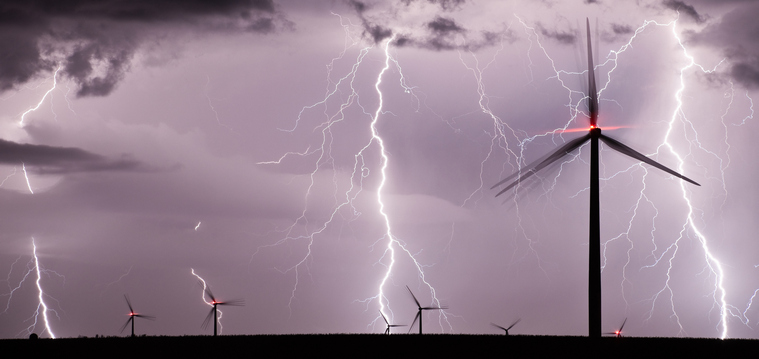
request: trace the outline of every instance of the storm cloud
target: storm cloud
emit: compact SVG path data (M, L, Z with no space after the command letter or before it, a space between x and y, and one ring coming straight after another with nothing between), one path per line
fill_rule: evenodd
M271 0L179 1L108 1L86 0L64 1L27 1L13 0L0 2L0 59L0 91L6 91L26 82L44 72L54 71L59 65L63 67L62 74L78 84L77 97L109 95L129 69L135 53L145 42L157 39L155 35L168 27L178 27L191 31L231 31L268 33L288 24Z
M138 161L127 156L116 159L110 159L78 148L16 143L11 141L0 139L0 164L31 166L35 172L42 174L57 174L81 172L118 171L147 171L148 167Z

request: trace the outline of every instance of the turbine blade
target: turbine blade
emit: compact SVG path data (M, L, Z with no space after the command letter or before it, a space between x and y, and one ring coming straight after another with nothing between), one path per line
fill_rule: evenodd
M397 327L408 326L406 325L400 325L396 324L392 324L388 326L393 327Z
M423 307L422 310L446 310L449 308L447 307Z
M600 139L611 148L621 153L645 163L646 163L659 169L693 184L699 186L701 185L692 180L647 157L641 153L627 146L616 140L602 134L601 133Z
M490 324L493 326L503 330L508 330L508 329L499 325L495 324L491 322Z
M208 326L213 317L214 309L212 308L204 320L201 326L201 328L205 330Z
M520 183L542 169L571 152L578 148L591 138L589 133L584 136L573 140L565 144L549 155L539 160L539 163L535 164L537 161L530 164L531 165L526 166L527 170L514 173L514 174L499 182L490 189L492 189L512 179L517 175L522 174L518 179L510 184L495 195L497 197Z
M224 302L217 302L218 305L237 306L244 306L244 299L237 299L233 300Z
M423 311L419 310L413 321L411 325L410 324L409 333L413 328L413 327L418 319L419 319Z
M588 94L589 98L588 102L588 106L590 114L590 124L593 128L597 126L598 102L596 84L594 70L591 42L589 19L586 18L587 35L588 57L588 79L589 83Z
M386 323L387 325L391 325L390 324L387 319L381 311L379 311L383 319Z
M508 330L515 326L515 325L521 321L521 317L520 319L518 319L507 328L506 330Z
M216 300L214 296L209 287L206 286L205 291L206 294L215 302ZM202 282L201 283L202 285Z
M422 308L419 302L416 298L413 293L407 285L406 287L411 295L416 304L421 311Z
M134 313L133 308L131 304L127 295L125 293L124 297L126 301L126 302L128 305L130 312L130 313Z
M156 316L144 315L137 314L132 317L137 317L144 318L150 320L155 320Z
M621 332L626 323L627 319L626 317L618 331Z
M120 333L123 333L124 329L127 327L131 320L133 320L133 318L131 315L130 317L121 328L120 331Z

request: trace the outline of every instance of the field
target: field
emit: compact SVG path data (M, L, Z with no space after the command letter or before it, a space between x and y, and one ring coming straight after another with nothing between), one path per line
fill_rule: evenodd
M121 351L130 351L136 357L189 355L193 356L218 354L239 356L244 355L286 356L327 355L334 357L383 357L429 355L480 357L506 356L515 357L552 357L594 354L617 358L659 356L735 356L756 351L759 347L759 341L739 339L659 338L606 337L596 340L585 337L502 335L432 335L326 334L322 335L271 335L233 336L129 337L37 339L14 339L0 340L0 348L6 351L31 354L37 357L41 355L59 355L63 353L79 353L100 356L112 354L122 355Z

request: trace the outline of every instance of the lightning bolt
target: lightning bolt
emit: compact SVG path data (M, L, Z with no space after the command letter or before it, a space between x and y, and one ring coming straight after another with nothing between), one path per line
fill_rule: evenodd
M24 174L25 179L30 193L33 194L34 194L30 182L29 177L24 164L22 162L22 170Z
M193 268L191 268L191 274L197 278L202 285L201 299L202 299L204 303L213 308L213 302L206 300L206 293L207 285L205 280L197 274L195 273ZM219 331L220 334L223 329L221 322L223 312L217 308L218 315L217 320Z
M53 86L44 94L42 98L35 107L31 108L23 113L19 122L19 126L22 127L26 124L24 122L25 120L25 116L31 112L36 111L43 103L49 94L56 88L57 82L57 75L60 70L63 66L59 66L56 70L53 75Z
M43 290L41 281L43 273L56 275L65 279L66 278L54 271L42 268L37 255L37 247L34 239L32 236L32 258L27 264L26 272L23 275L17 286L11 289L9 293L2 296L8 296L8 301L5 309L1 314L7 313L10 308L10 304L13 298L14 293L21 288L24 282L31 276L36 275L35 284L37 291L38 304L34 314L29 318L32 322L25 330L27 335L33 333L39 321L40 314L42 317L42 321L44 324L43 334L46 330L50 338L56 338L49 321L48 312L52 311L60 321L60 318L55 310L49 308L45 301L45 297L49 297ZM10 283L10 279L14 266L21 258L20 256L12 265L6 281Z
M261 246L255 251L254 256L264 249L279 246L291 241L304 241L305 253L292 265L283 270L277 269L283 274L293 272L294 282L288 303L291 312L301 278L301 270L307 270L313 247L320 236L329 228L335 226L338 220L352 221L362 215L355 202L364 192L364 182L378 172L378 182L374 198L377 213L381 219L384 233L370 246L371 250L381 242L384 249L376 264L386 268L377 285L377 295L356 302L366 303L367 311L369 304L376 301L382 314L392 318L386 291L388 282L392 278L398 254L402 253L408 257L416 269L420 282L428 288L434 301L439 304L435 290L425 276L423 264L418 261L405 242L395 235L386 207L386 200L383 195L388 180L389 155L378 125L383 117L392 114L386 111L382 87L384 78L390 69L395 69L399 77L398 82L403 91L415 99L418 107L420 103L412 87L407 85L400 64L391 54L391 45L396 36L385 39L380 45L383 56L383 66L376 74L373 89L377 99L376 108L370 112L362 102L356 82L359 71L364 69L364 60L373 53L374 46L359 47L360 41L354 38L354 25L335 13L345 31L345 43L343 51L327 65L327 88L322 99L301 109L292 127L280 131L293 133L303 126L309 111L324 108L325 119L316 125L313 132L320 134L318 146L307 145L303 151L289 151L276 160L258 162L262 165L280 165L292 157L315 157L306 190L304 208L299 217L289 226L282 231L283 238L271 244ZM337 138L337 127L350 122L352 126L362 123L362 117L347 113L355 107L370 121L365 125L370 137L351 154L353 158L347 186L338 175L338 163L331 145ZM334 201L327 216L313 225L309 208L310 201L318 185L318 173L331 167L334 171L331 184ZM358 51L347 74L335 79L332 76L336 64L345 59L352 48ZM447 323L447 314L441 311L440 320ZM383 320L378 315L370 326ZM376 161L375 152L379 154L378 164L372 164ZM336 102L336 109L330 110Z
M699 226L696 216L697 210L685 185L681 183L680 187L682 202L687 209L682 218L681 230L672 243L661 250L657 247L656 223L660 214L654 202L647 193L648 171L638 163L619 172L603 176L602 181L607 182L625 173L642 170L640 194L629 210L630 216L625 229L602 243L603 255L602 269L607 265L606 253L608 246L620 239L626 239L626 261L622 267L622 281L620 286L623 299L629 308L626 291L633 285L627 277L635 244L630 235L634 221L639 221L641 209L648 207L653 214L648 220L652 225L649 236L652 249L649 257L653 259L653 263L642 266L641 270L661 266L665 266L664 283L649 300L651 304L646 321L652 318L657 302L668 294L669 311L681 334L686 333L675 304L676 291L671 287L672 275L680 244L683 239L690 238L697 240L700 245L705 273L712 279L713 288L709 294L719 318L717 325L719 336L724 339L728 337L728 316L738 317L745 325L749 322L746 314L759 290L756 290L743 311L728 303L728 294L725 283L727 279L723 264L710 247L708 238ZM679 70L679 85L673 94L676 104L661 143L657 148L655 155L665 152L674 156L679 172L683 172L687 160L694 160L694 149L716 159L720 164L720 181L723 192L727 195L725 172L730 163L729 155L725 160L701 143L695 126L687 117L684 108L683 95L687 87L687 76L692 70L706 74L714 73L725 60L721 61L710 70L700 65L690 53L678 34L677 18L667 23L647 20L636 29L628 41L617 50L610 51L604 62L596 64L596 69L608 68L598 95L601 100L620 104L614 100L601 97L611 83L620 58L626 50L630 49L637 36L651 26L669 28L686 62ZM554 77L566 91L568 96L569 119L564 127L531 137L518 132L514 133L515 138L519 138L522 149L517 156L506 146L501 150L517 159L517 163L522 163L524 147L539 137L561 135L582 111L580 107L585 100L584 96L578 100L576 95L583 93L570 89L562 78L567 75L580 75L586 72L570 72L557 69L553 60L541 42L536 30L515 15L528 32L528 39L532 48L532 38L553 67ZM484 94L481 83L481 71L478 65L466 67L477 77L481 109L495 120L497 116L492 115L486 106L488 99ZM679 150L673 141L675 130L680 128L687 130L686 139L690 144L690 149ZM728 153L730 148L727 136L726 116L733 104L734 90L730 83L730 102L720 118L725 134L724 142ZM753 101L747 92L746 97L750 103L750 114L734 126L741 126L753 118ZM561 172L558 173L549 188L543 187L547 193L553 189ZM578 155L566 160L562 165L578 159ZM529 69L533 68L528 49ZM491 143L491 150L483 162L489 158L494 147ZM522 235L529 239L522 228ZM519 218L519 207L515 204Z
M17 169L18 168L14 167L13 172L8 175L4 178L2 182L0 182L0 187L2 187L7 180L11 177L17 173Z

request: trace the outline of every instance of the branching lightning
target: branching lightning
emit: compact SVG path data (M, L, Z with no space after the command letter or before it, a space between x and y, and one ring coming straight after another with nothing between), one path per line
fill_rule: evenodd
M42 274L53 274L62 277L61 275L53 271L42 268L37 253L37 247L34 238L32 238L32 257L26 266L26 271L19 282L15 287L10 289L9 293L1 296L8 296L8 301L5 308L0 315L7 313L10 308L10 304L16 291L20 289L25 281L32 275L36 275L35 284L37 291L37 296L38 302L37 307L34 313L27 321L31 321L31 324L26 327L20 334L25 333L25 335L29 335L33 333L40 319L39 318L41 314L44 328L41 334L46 331L51 339L56 337L51 327L48 312L53 312L59 319L58 314L55 310L49 308L44 299L49 296L43 291L42 282ZM14 266L21 258L19 257L12 265L6 281L10 284L10 279Z
M345 75L333 81L331 76L336 62L344 59L350 49L358 46L361 41L355 40L351 32L354 25L339 16L346 34L344 51L327 66L328 87L322 100L301 109L292 128L280 130L293 133L302 125L305 113L323 107L325 119L312 130L321 134L318 146L308 146L305 150L287 152L278 159L258 163L272 165L281 164L291 156L306 157L315 156L305 195L305 207L295 222L283 231L284 237L275 243L259 247L254 256L263 249L278 246L290 241L304 241L306 253L293 265L279 272L285 273L293 272L294 283L288 305L290 311L297 292L302 270L308 270L308 264L315 242L323 232L335 224L337 219L345 220L347 211L347 220L352 221L363 214L357 209L356 201L365 189L364 181L375 173L379 174L379 183L376 188L376 213L382 218L384 234L373 243L370 248L384 241L384 249L377 263L386 269L379 282L376 295L360 301L368 305L376 300L382 315L393 318L386 294L388 281L392 278L398 251L407 255L415 267L420 281L429 288L433 301L439 304L435 290L425 277L423 266L408 248L406 244L393 233L391 221L387 213L383 191L387 183L389 159L384 140L377 126L383 116L388 115L384 107L383 91L381 87L386 72L394 67L400 77L399 82L403 92L412 96L419 102L411 87L406 84L400 65L390 52L395 36L383 40L381 46L384 57L383 66L377 73L373 88L377 99L376 109L370 112L361 102L360 91L355 84L359 71L365 68L364 62L373 50L373 45L360 48L353 64ZM369 121L365 127L371 135L352 155L353 161L347 187L342 185L338 173L338 164L333 156L332 143L336 140L337 126L346 122L364 122L362 118L347 114L355 105ZM317 184L317 173L329 167L333 168L332 182L334 202L327 217L313 225L309 215L309 203ZM448 322L445 311L440 311L441 325ZM330 113L330 104L338 100L337 109ZM379 164L371 164L378 159L372 157L375 151L379 153ZM369 326L382 322L380 315ZM305 230L304 234L295 234L301 230Z
M25 120L25 116L31 112L36 111L43 103L49 94L56 88L57 82L57 76L59 71L61 70L62 66L59 66L54 73L53 78L53 86L44 94L42 98L35 107L31 108L23 113L19 122L19 126L22 127L26 124L24 122Z
M643 171L639 196L628 212L630 216L626 229L602 243L603 255L602 268L607 264L606 253L608 244L623 238L629 243L626 250L627 261L622 268L622 281L620 285L622 296L627 304L625 289L631 285L626 276L634 247L634 240L629 236L634 222L639 220L639 209L645 205L655 214L648 220L651 224L650 241L653 248L649 257L654 259L653 263L644 266L641 270L658 266L666 266L666 278L662 287L650 298L651 306L647 319L652 317L656 303L663 294L669 294L668 299L671 314L682 335L685 330L680 320L674 298L677 294L670 285L671 275L681 239L689 238L697 239L703 254L704 271L713 279L713 289L711 293L713 300L713 309L719 313L718 327L721 338L728 338L728 317L732 315L748 326L746 314L753 301L753 296L743 311L728 303L723 265L710 248L708 239L697 224L696 211L687 187L681 184L682 202L688 209L682 218L682 226L678 238L661 252L658 248L655 233L659 210L647 194L648 171L638 163L621 171L604 177L602 181L606 182L622 174L639 169ZM611 83L620 58L626 50L630 49L637 36L651 26L670 28L687 63L679 69L679 86L673 95L677 106L667 124L667 130L655 154L665 150L676 158L678 171L683 172L686 160L693 160L694 149L714 158L720 163L720 183L727 196L724 173L729 164L729 157L725 160L701 143L694 124L689 121L683 108L683 93L686 88L686 73L694 69L706 74L714 73L724 60L720 62L712 69L707 69L696 63L678 34L677 19L666 23L647 20L637 28L627 42L618 50L609 52L605 62L597 64L595 69L608 68L603 85L598 91L600 100L620 104L612 99L606 99L601 96ZM563 79L565 75L581 75L585 72L569 72L557 69L547 50L541 43L537 32L517 16L517 18L527 31L532 49L532 38L553 67L554 77L566 91L569 99L567 106L570 110L569 119L563 128L530 137L523 133L511 131L512 135L519 140L520 151L518 155L510 149L503 133L496 131L492 138L490 151L483 160L483 164L491 157L497 139L506 145L500 147L509 159L516 158L518 163L523 163L524 147L539 137L559 135L567 131L569 127L583 112L580 108L585 98L577 100L576 95L582 93L568 87ZM510 128L487 108L488 98L484 93L482 82L482 71L477 63L476 56L472 55L475 60L475 66L464 65L476 76L481 109L493 119L496 128ZM686 137L692 147L684 151L677 149L671 139L674 129L678 126L688 129ZM721 118L725 132L725 142L728 150L726 115L733 103L731 95L731 101ZM521 225L519 207L515 196L514 200L521 234L531 242ZM735 126L744 125L747 120L753 119L753 100L745 93L751 105L750 114ZM555 179L549 187L542 186L546 192L552 191L556 183ZM580 157L574 156L567 160L563 165ZM561 169L555 178L561 175ZM531 68L532 62L528 52ZM472 199L474 193L467 199ZM474 192L481 191L481 187Z

